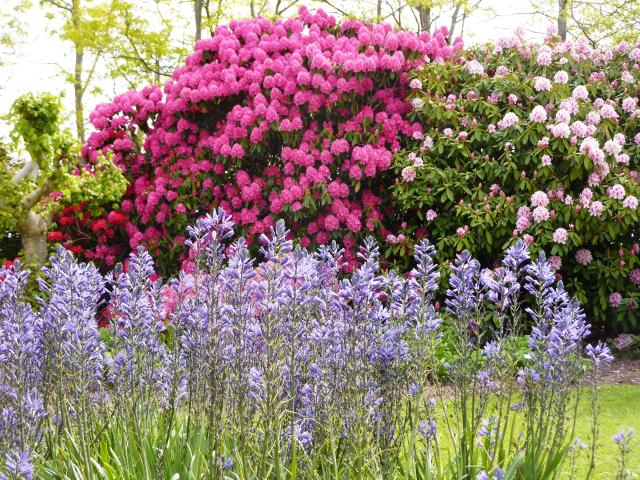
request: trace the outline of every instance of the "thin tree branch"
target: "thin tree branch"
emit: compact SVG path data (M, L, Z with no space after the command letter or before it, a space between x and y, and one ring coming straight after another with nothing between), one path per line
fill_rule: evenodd
M352 15L351 14L341 9L335 5L333 4L328 0L321 0L321 2L328 5L342 15L346 17L350 17Z
M12 177L11 183L18 184L32 174L35 170L39 168L36 162L32 160L30 160Z
M59 8L67 11L71 13L72 11L72 6L56 0L43 0L44 3L47 3L57 8Z
M81 89L81 94L83 97L86 91L91 82L92 77L94 73L99 59L102 55L102 52L98 52L95 54L95 58L92 66L85 80L84 85Z
M280 13L276 12L277 15L281 15L282 14L290 8L296 5L301 0L294 0L290 3L279 12Z
M53 187L53 183L50 177L38 187L35 190L22 200L20 204L23 209L27 211L32 209L43 197L47 195L52 191Z

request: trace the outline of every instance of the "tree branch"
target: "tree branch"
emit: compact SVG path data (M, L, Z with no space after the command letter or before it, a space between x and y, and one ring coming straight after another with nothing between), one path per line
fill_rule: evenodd
M43 0L44 3L47 3L57 8L59 8L67 11L71 13L72 11L72 6L65 4L62 2L55 0Z
M280 13L276 12L277 15L281 15L282 14L290 8L296 5L301 0L293 0L293 1L280 10Z
M25 164L13 177L11 181L12 183L17 184L25 179L30 176L33 171L38 168L37 163L31 160Z
M349 13L341 9L335 5L333 4L328 0L321 0L322 3L326 4L337 11L337 12L346 17L349 17L350 15Z
M101 52L99 52L95 54L95 58L92 66L88 74L84 83L84 86L81 88L82 96L84 96L84 94L91 81L93 75L95 71L98 61L101 56Z
M44 182L26 197L21 201L20 205L24 210L28 211L32 209L43 197L47 195L52 191L53 187L53 181L49 178Z

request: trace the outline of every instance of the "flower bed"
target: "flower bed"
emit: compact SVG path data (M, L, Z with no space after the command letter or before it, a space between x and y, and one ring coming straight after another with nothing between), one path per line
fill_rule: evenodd
M188 231L189 258L179 276L164 283L156 276L151 256L141 248L104 279L93 264L78 263L68 251L60 249L43 273L37 307L25 303L23 293L28 275L18 264L0 271L0 401L3 409L0 425L0 466L10 478L50 478L199 478L203 476L245 478L313 476L456 478L553 478L569 457L574 427L571 420L583 387L593 402L593 432L598 432L597 370L611 359L607 346L583 344L589 329L580 305L569 297L543 254L532 260L522 241L509 248L499 268L485 270L466 250L453 260L443 308L434 303L440 277L435 248L425 239L415 246L415 266L408 276L380 272L379 247L368 238L359 250L360 265L347 278L338 278L345 256L335 243L310 252L292 243L282 220L261 238L260 260L251 257L243 238L229 244L234 224L222 210L201 218ZM453 331L454 357L443 366L436 354L445 328ZM524 358L514 338L526 331L526 323L534 323ZM628 456L629 432L618 440ZM106 318L110 328L98 331L97 318ZM594 434L588 451L595 456L598 436ZM446 368L447 386L439 380L438 368Z

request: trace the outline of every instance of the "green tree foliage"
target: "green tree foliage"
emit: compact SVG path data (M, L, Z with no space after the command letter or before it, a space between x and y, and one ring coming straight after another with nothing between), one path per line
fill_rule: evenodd
M26 10L30 7L30 3L26 0L16 0L18 1L3 3L0 6L0 16L2 19L0 26L0 67L8 62L14 54L14 48L18 42L22 39L25 34L25 23L23 20L23 16Z
M636 0L531 0L534 14L542 16L557 24L560 37L564 39L568 36L574 38L582 36L587 38L592 46L612 45L621 41L626 41L632 44L638 42L640 25L640 3Z
M74 89L75 126L78 139L83 142L85 138L85 125L84 102L87 91L99 91L97 80L103 75L115 81L124 80L129 87L150 83L162 83L183 57L191 42L177 35L178 14L171 1L143 2L131 2L124 0L40 0L52 20L62 24L59 30L52 26L52 31L59 32L60 37L71 44L74 52L73 68L63 73Z

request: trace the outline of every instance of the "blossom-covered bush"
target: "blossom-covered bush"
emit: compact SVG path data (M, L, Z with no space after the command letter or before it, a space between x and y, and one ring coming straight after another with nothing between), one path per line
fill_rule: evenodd
M24 288L29 274L17 263L0 271L0 479L61 478L286 478L294 470L302 478L324 477L329 472L342 472L346 478L396 478L415 471L415 477L451 479L474 478L556 479L574 439L573 415L587 379L592 387L593 413L597 416L597 371L612 359L606 345L584 345L589 328L579 303L571 299L543 254L532 260L525 242L515 242L496 269L484 269L466 250L453 261L443 309L436 302L440 277L435 248L425 238L416 245L411 276L380 271L379 246L369 237L359 249L360 266L346 278L340 276L344 252L334 243L311 252L293 243L282 219L260 238L260 258L251 257L243 237L231 243L234 223L223 211L213 211L188 228L189 259L180 275L164 283L157 278L150 254L140 248L104 278L93 264L80 263L61 247L39 281L41 295L35 308L25 302ZM436 354L445 327L453 330L455 355L446 366L450 379L444 384L434 374L439 366ZM520 347L512 340L534 323L523 362L515 362ZM100 334L96 323L103 307L110 326ZM594 433L591 448L594 456L598 438Z
M97 131L91 134L82 152L90 162L109 151L131 184L118 209L107 209L99 216L67 210L57 220L62 241L89 259L98 259L110 266L140 244L153 253L162 272L175 272L186 251L183 232L187 224L212 206L221 206L232 215L249 244L275 224L276 218L285 218L304 246L323 245L338 237L346 248L346 259L352 269L357 263L355 246L366 233L380 235L392 220L389 186L392 181L391 158L411 136L421 137L422 126L407 119L412 106L406 99L408 71L428 61L445 59L461 47L460 39L448 46L445 28L431 35L396 31L389 25L346 20L340 23L320 10L314 14L302 7L298 17L272 22L263 18L238 21L219 27L212 38L197 42L194 52L163 88L149 87L117 96L111 104L99 105L89 118Z
M408 220L406 227L389 235L387 253L408 257L415 237L429 236L445 257L467 248L485 262L496 262L503 248L522 238L533 251L545 250L551 254L548 260L569 291L584 303L589 319L612 329L637 328L640 275L638 220L640 137L639 120L640 70L640 49L623 43L610 50L594 50L583 40L563 42L550 35L543 44L530 44L517 33L511 37L464 52L465 63L445 62L418 69L411 82L414 112L409 118L422 124L425 138L394 158L398 180L392 188L400 216Z

